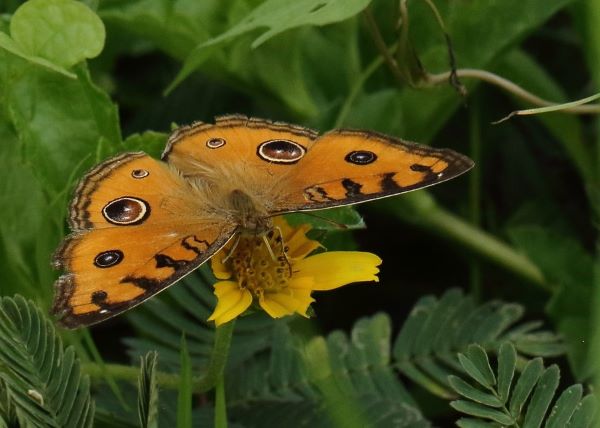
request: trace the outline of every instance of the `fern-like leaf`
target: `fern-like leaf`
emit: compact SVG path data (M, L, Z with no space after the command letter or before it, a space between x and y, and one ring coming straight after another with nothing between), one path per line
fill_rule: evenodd
M433 296L425 296L417 302L399 333L393 347L393 354L396 360L396 366L401 373L432 393L446 399L454 399L455 395L447 380L449 375L465 373L456 355L467 352L468 346L475 343L482 345L487 352L497 352L501 344L507 341L513 344L523 360L531 356L556 356L564 353L564 345L559 336L546 331L540 331L541 322L531 322L515 325L523 316L524 308L518 304L493 301L479 305L469 296L465 296L459 289L452 289L443 294L439 299ZM480 366L481 376L489 376L490 371Z
M546 428L587 428L592 426L595 421L595 397L591 394L583 398L583 387L578 384L565 389L555 401L550 413L550 406L554 399L559 381L559 369L555 364L545 369L541 358L536 358L528 362L514 383L517 366L517 354L513 344L507 342L502 344L498 352L496 374L492 370L488 355L480 345L470 345L465 354L459 354L459 361L469 381L453 375L449 376L449 384L462 398L450 403L453 408L472 417L458 419L457 425L463 428L486 427L540 427L543 423Z
M158 428L158 389L156 381L156 368L158 355L155 351L147 353L145 357L141 357L140 370L140 374L138 382L138 414L141 428Z
M90 396L88 377L81 375L79 362L72 347L65 350L52 324L33 303L20 296L0 298L0 379L4 385L10 402L14 409L21 426L73 428L92 427L94 411L94 404Z
M243 364L239 369L228 374L228 417L247 427L285 426L289 428L305 426L324 427L336 426L403 427L421 428L430 426L395 374L390 361L391 323L387 315L379 314L369 318L360 319L353 328L350 337L338 330L325 337L318 336L304 345L294 339L285 323L277 322L272 337L272 349Z

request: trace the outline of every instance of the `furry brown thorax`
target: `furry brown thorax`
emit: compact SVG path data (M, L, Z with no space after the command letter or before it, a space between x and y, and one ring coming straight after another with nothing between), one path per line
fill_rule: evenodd
M266 217L266 213L262 212L262 210L258 209L252 198L242 190L236 189L231 192L229 197L232 207L239 217L236 222L240 225L240 233L244 234L259 235L266 233L273 228L271 219Z

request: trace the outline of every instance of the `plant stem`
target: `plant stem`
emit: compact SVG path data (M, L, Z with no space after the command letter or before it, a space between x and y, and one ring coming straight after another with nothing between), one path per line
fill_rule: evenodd
M513 82L494 73L488 71L477 69L456 69L456 75L460 78L474 78L496 86L531 104L542 107L555 106L561 103L553 102L546 100L531 93ZM561 111L562 113L583 114L600 114L600 105L596 104L588 104L567 108ZM433 85L443 84L446 83L451 75L451 71L447 71L439 74L428 74L428 82Z
M216 328L215 333L215 340L207 371L203 378L200 380L199 385L200 390L208 391L216 386L218 381L223 378L224 369L227 362L230 346L235 324L235 319Z
M222 377L228 356L235 321L232 321L216 329L215 336L215 340L208 368L206 373L203 377L197 376L192 377L192 390L196 393L201 393L209 391L215 387L219 378ZM87 374L94 380L104 380L107 375L111 376L114 378L136 384L139 374L139 369L136 367L118 364L106 364L102 368L99 364L93 363L84 363L82 366L82 371ZM157 371L156 376L157 384L163 388L177 390L179 386L179 375Z
M377 207L410 223L421 227L449 240L454 241L478 255L531 283L551 292L553 288L545 279L540 269L525 256L517 252L513 248L499 240L495 237L477 228L438 205L428 193L421 191L407 194L393 200L385 199L377 203Z
M224 378L225 377L221 376L217 383L216 387L215 400L215 420L214 424L215 428L227 428L228 423L227 421L226 404L225 393Z

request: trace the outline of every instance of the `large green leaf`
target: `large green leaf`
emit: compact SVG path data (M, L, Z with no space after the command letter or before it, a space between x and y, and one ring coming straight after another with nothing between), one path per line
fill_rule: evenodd
M92 58L98 55L104 46L105 32L102 22L89 8L80 2L72 0L30 0L16 10L10 21L10 35L0 31L0 47L11 53L24 59L33 64L42 66L71 78L77 77L68 68L88 58Z
M102 22L95 13L82 3L74 0L29 0L20 7L14 14L11 20L10 27L11 37L26 54L42 57L54 63L64 67L70 67L83 60L97 56L104 46L105 32Z
M79 79L72 80L33 66L21 59L0 50L0 85L3 89L0 98L0 133L3 142L0 146L0 181L3 191L0 197L5 209L0 213L1 247L0 270L6 277L4 292L16 291L48 301L52 282L56 275L50 268L50 259L63 234L63 224L71 188L79 175L87 168L119 148L121 140L116 108L107 95L94 85L85 66L80 64L74 68Z
M210 53L210 61L204 62L201 71L213 79L252 96L252 104L263 107L258 110L273 111L273 100L277 100L297 115L317 117L322 106L329 108L338 103L341 96L346 93L360 67L357 42L358 26L356 20L349 20L330 28L305 27L299 31L289 31L278 36L256 49L251 49L252 34L239 36L229 43L205 49ZM203 43L244 19L261 2L241 0L225 0L198 2L187 0L176 0L170 3L159 0L139 0L130 2L125 7L120 3L103 2L99 12L106 22L116 24L126 40L133 34L140 36L144 41L151 41L170 55L178 59L186 57L194 47ZM335 62L339 68L333 69L322 58ZM277 109L279 119L286 119L286 115ZM280 60L282 51L286 61ZM211 119L204 117L196 117L203 120ZM229 114L235 111L225 110Z

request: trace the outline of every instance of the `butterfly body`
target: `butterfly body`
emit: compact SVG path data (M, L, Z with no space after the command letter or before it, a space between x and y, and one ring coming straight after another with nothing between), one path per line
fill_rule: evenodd
M96 323L133 307L187 275L211 257L236 234L261 235L271 230L273 216L291 212L308 211L358 203L393 195L439 183L463 173L474 165L470 159L451 150L430 148L368 131L336 130L320 136L314 131L294 125L233 115L217 118L215 124L198 123L176 130L169 139L160 162L141 152L121 154L100 164L83 177L76 190L70 207L69 222L73 232L55 253L55 266L66 271L57 281L54 310L66 327L76 327Z

